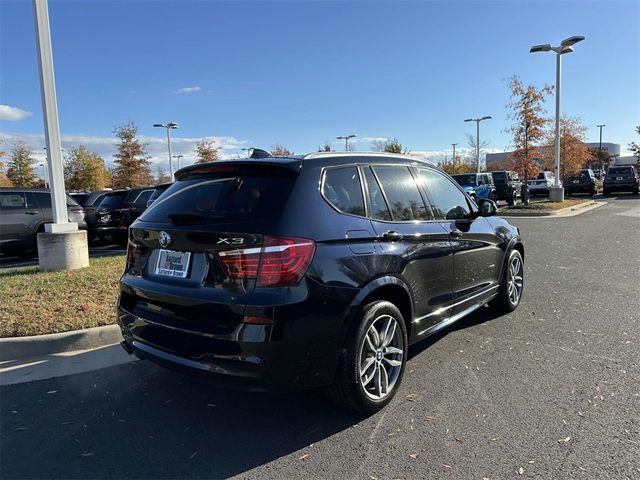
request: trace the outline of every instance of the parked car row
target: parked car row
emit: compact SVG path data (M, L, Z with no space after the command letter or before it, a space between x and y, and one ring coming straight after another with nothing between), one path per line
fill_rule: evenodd
M496 201L503 200L511 207L516 204L521 195L521 191L522 183L519 179L518 173L513 171L494 171L490 172L457 174L451 176L463 189L472 198L477 202L480 199L488 199Z
M69 221L77 223L80 229L87 229L89 240L126 242L128 227L171 183L151 187L116 190L109 190L90 192L73 192L67 194L67 210ZM51 195L49 189L0 187L0 252L21 255L30 255L37 249L37 233L45 231L44 225L53 221Z

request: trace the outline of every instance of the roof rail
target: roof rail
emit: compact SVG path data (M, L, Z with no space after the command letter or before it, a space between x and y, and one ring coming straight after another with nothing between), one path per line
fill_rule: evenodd
M337 157L373 157L392 158L408 160L415 160L425 162L431 164L435 164L430 160L408 154L399 154L386 152L366 151L361 151L357 152L353 151L347 152L315 152L308 154L303 157L304 160Z

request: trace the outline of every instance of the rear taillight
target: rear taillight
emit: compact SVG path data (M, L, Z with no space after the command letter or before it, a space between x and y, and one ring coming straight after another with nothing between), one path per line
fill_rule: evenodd
M130 239L128 240L125 272L131 271L131 268L135 266L137 259L139 259L141 251L141 246Z
M315 251L315 243L308 239L292 237L275 237L265 236L262 247L250 248L219 252L219 257L230 278L257 279L257 287L270 287L289 286L298 283L304 275L310 264Z

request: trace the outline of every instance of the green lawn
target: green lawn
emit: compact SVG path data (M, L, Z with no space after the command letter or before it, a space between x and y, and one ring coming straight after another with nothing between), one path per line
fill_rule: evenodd
M63 332L73 330L111 324L115 323L115 307L118 289L118 282L124 267L125 256L91 258L89 268L71 271L51 272L41 272L37 266L0 270L0 337L11 337Z

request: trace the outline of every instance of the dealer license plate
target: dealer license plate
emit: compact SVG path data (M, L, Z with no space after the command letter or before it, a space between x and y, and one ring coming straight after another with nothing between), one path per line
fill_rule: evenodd
M181 252L163 249L159 251L158 260L156 266L155 272L157 275L181 278L185 278L187 276L190 262L191 252Z

